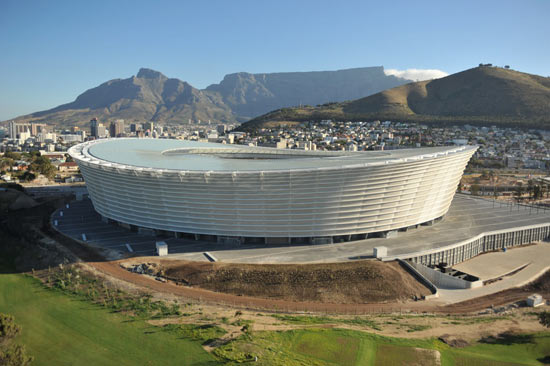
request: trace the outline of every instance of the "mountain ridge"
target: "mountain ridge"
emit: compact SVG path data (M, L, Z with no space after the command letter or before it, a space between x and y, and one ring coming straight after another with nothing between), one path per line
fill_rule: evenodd
M320 119L351 120L368 120L385 119L397 121L448 124L457 123L516 125L550 128L550 78L524 73L506 68L482 66L469 69L438 79L410 83L393 88L356 100L329 104L317 107L295 108L283 108L258 117L242 125L240 129L245 130Z
M243 72L228 74L219 84L212 84L203 90L195 88L187 82L168 77L158 71L142 67L136 75L125 79L117 78L105 82L80 94L74 101L60 105L51 109L17 117L13 120L45 122L61 126L83 125L94 117L104 121L118 118L140 121L154 121L174 124L185 123L189 120L209 120L226 123L241 122L274 109L303 104L319 104L331 101L342 101L369 95L388 88L406 83L408 80L385 74L382 66L369 67L328 71L263 73L255 74Z

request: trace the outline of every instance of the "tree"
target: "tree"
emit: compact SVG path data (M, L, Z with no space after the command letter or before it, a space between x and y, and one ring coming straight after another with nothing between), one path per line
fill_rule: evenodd
M474 195L478 195L480 190L480 186L476 184L472 184L474 185L471 185L471 194Z
M542 197L542 193L541 186L537 185L536 184L533 188L533 196L535 200L540 199Z
M550 328L550 312L546 311L545 311L538 314L539 322L539 323L548 328Z
M28 171L25 171L24 173L19 176L19 180L25 182L30 182L36 179L36 175Z
M515 194L518 201L520 200L523 193L523 186L522 182L518 182L516 187L516 191Z
M21 327L15 324L14 317L10 315L6 314L0 313L0 344L4 344L6 342L11 340L21 333Z
M4 350L0 350L0 365L5 366L26 366L31 364L33 360L33 357L26 355L25 347L18 345L14 345Z
M529 198L533 198L532 194L534 190L534 183L532 179L530 179L529 181L528 179L527 193L528 191Z
M50 179L53 179L56 173L56 168L51 163L47 157L41 156L36 156L33 160L33 161L31 165L31 170L35 172L39 173L45 176Z
M10 151L6 151L4 154L4 158L9 158L15 160L20 160L21 158L21 154L14 152Z
M21 327L16 324L13 316L1 313L0 314L0 365L5 366L27 366L32 362L33 358L27 355L24 347L20 345L12 344L14 338L19 335L21 331Z
M0 160L0 170L9 169L11 169L13 166L15 162L12 158L4 158Z

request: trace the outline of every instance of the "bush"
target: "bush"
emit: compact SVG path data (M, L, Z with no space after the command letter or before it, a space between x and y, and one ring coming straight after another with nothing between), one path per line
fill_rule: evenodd
M15 160L21 160L21 154L19 153L14 152L10 151L6 151L3 156L5 158L9 158Z
M171 324L164 327L166 330L173 331L175 330L180 336L197 341L201 342L203 345L208 344L226 334L226 331L222 328L212 324L198 325L187 324L179 325L180 326Z
M33 171L39 173L45 176L50 179L53 179L56 173L56 168L51 163L47 157L39 156L35 156L31 165L32 172Z
M25 349L23 346L12 344L13 339L21 333L21 327L15 324L14 317L6 314L0 313L0 365L5 366L24 366L28 365L32 362L33 358L26 355Z

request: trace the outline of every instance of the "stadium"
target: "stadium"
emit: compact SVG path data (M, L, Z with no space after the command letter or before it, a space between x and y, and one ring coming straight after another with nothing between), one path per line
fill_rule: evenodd
M176 140L127 138L91 141L71 147L69 154L78 164L86 182L94 208L106 220L113 220L132 229L151 229L157 232L171 232L181 235L191 234L220 242L263 242L270 244L301 242L317 243L391 236L394 232L423 224L430 224L444 216L448 210L465 167L477 146L455 146L363 152L289 150Z

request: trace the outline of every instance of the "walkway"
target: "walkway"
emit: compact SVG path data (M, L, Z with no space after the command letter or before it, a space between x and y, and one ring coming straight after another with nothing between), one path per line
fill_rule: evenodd
M372 258L373 248L377 246L387 246L389 256L411 253L447 246L470 238L483 232L524 226L542 223L550 223L550 211L538 210L523 206L509 206L457 194L448 213L442 221L430 226L424 226L404 232L399 232L398 236L386 239L376 238L350 242L316 245L289 245L269 246L262 244L247 245L221 244L167 236L153 237L132 232L117 225L104 223L94 210L90 200L72 202L68 209L63 209L64 214L61 218L58 210L51 219L58 221L58 229L67 235L80 240L84 232L89 243L101 247L129 253L125 243L130 245L136 255L155 255L155 241L162 240L167 242L172 259L183 259L201 261L207 260L202 253L208 251L221 261L228 262L255 263L301 263L345 261L359 259Z
M536 245L515 248L504 252L497 252L484 254L453 267L467 273L476 275L484 279L494 278L509 273L525 264L529 264L524 268L511 276L506 276L497 281L476 289L439 289L439 298L430 301L437 303L449 304L468 300L482 296L493 294L511 288L520 287L531 282L550 269L550 243L541 242Z

